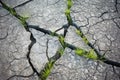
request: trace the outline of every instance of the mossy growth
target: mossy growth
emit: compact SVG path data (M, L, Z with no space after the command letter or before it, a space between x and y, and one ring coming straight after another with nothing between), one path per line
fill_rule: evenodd
M72 19L70 15L70 9L66 9L65 12L65 14L67 18L67 20L70 25L72 24Z
M50 62L46 63L45 67L40 73L40 79L42 80L46 80L49 75L51 72L52 66L53 68L54 61L48 61Z
M79 48L75 50L75 53L80 56L84 56L83 57L95 60L99 59L98 58L96 54L92 48L89 52L88 52L82 49L79 49Z
M87 54L86 56L85 54L85 57L90 59L97 60L98 58L97 54L95 53L93 49L91 49Z
M72 0L67 0L67 7L69 10L72 6L73 5Z
M72 19L70 15L70 9L72 6L73 5L72 0L67 0L67 9L65 10L65 14L67 18L68 24L71 25L72 23Z
M21 23L24 27L27 26L26 21L29 17L24 17L20 16L18 17Z
M12 8L7 9L9 10L12 15L16 15L17 14L15 10Z
M64 37L63 36L59 36L59 40L63 48L67 47L66 46L64 41Z
M3 7L4 8L9 11L12 15L16 15L16 13L14 9L9 7L1 1L0 1Z
M16 10L8 6L2 2L1 2L3 7L11 13L9 14L13 14L12 15L19 19L20 22L27 30L26 26L27 28L26 20L30 17L23 17L17 14L17 12L15 11Z
M89 42L85 36L82 38L85 43L88 44Z
M76 30L76 34L78 34L87 45L89 42L82 32L80 30Z
M68 16L70 15L70 9L66 9L65 11L65 15Z
M40 80L46 80L49 75L51 72L53 66L56 60L52 59L49 59L51 60L47 63L46 63L45 67L40 73ZM63 48L59 48L57 52L59 54L61 55L59 56L62 56L64 52L64 49Z
M77 48L75 51L76 54L80 56L84 56L86 53L86 51L82 49Z
M20 23L26 28L27 24L26 25L26 20L30 17L25 17L18 15L14 9L9 7L8 8L10 9L8 9L10 13L14 16L19 19Z
M75 31L76 33L77 34L80 36L84 35L78 30Z

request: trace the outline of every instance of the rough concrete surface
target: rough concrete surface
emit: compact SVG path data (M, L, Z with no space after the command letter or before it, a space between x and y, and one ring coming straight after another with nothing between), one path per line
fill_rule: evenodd
M27 32L24 27L17 18L4 8L3 7L1 3L0 4L0 80L39 80L39 77L32 67L33 67L39 72L43 69L44 69L46 63L49 62L49 58L51 58L55 55L57 51L61 46L58 37L55 37L51 35L46 34L41 31L35 30L34 28L30 28ZM120 0L73 0L73 5L71 9L71 14L73 21L74 22L78 25L79 25L81 29L87 38L92 44L100 53L102 56L105 52L105 56L109 59L120 63ZM57 60L53 66L53 67L50 74L47 78L47 80L120 80L120 67L116 67L111 65L106 64L100 61L93 60L76 55L74 50L73 50L69 48L65 48L64 54L58 59ZM10 0L0 0L10 7L15 9L17 14L18 14L25 17L30 17L25 21L30 25L39 26L39 28L42 28L46 30L54 31L60 28L64 25L67 24L67 20L65 15L64 13L67 6L66 5L66 0ZM86 50L90 50L89 46L85 44L81 37L79 36L75 33L76 29L72 26L70 26L66 35L65 40L68 43ZM64 32L63 29L55 33L61 34L65 33ZM35 39L36 40L31 40L31 33ZM35 43L29 48L30 44L35 41ZM29 57L26 55L30 53Z

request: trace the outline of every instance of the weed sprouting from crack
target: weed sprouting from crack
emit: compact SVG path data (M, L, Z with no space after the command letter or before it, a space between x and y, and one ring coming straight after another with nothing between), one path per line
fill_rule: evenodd
M17 18L18 20L19 18L19 20L24 27L26 31L30 32L31 36L30 34L30 38L31 42L28 48L27 58L31 67L32 67L33 71L38 75L41 80L46 80L49 75L50 74L53 67L55 63L63 54L66 47L70 48L70 49L74 50L77 55L85 57L91 59L101 61L107 64L111 64L109 65L120 67L120 63L110 60L106 58L105 57L104 55L100 55L100 54L93 46L88 40L80 28L77 24L73 23L70 13L71 12L70 9L72 6L73 5L72 0L67 0L67 9L65 10L65 14L68 22L65 26L64 24L63 27L57 30L54 32L48 31L50 30L45 30L45 29L34 26L31 26L26 23L26 19L28 18L24 17L23 17L19 15L18 15L14 8L11 8L9 7L0 0L1 5L2 3L3 8L4 8L10 12L10 14L11 14ZM30 53L32 46L36 43L36 39L34 37L32 33L29 29L30 28L32 28L42 32L49 35L58 37L59 41L60 42L62 47L58 49L56 53L53 57L49 58L49 62L47 62L43 69L39 72L35 69L31 61L30 57ZM79 48L65 42L65 39L64 41L67 31L67 29L71 26L72 26L76 28L76 32L83 40L91 49L90 51L87 51L83 49ZM64 28L64 34L62 35L57 34L56 32L62 29L63 28Z
M23 17L19 15L18 15L14 8L9 7L4 3L0 0L0 2L2 5L2 7L9 11L9 13L16 17L18 19L19 19L20 22L24 27L27 31L29 31L27 25L26 20L30 17Z
M28 25L26 21L27 18L25 17L23 17L17 14L17 11L16 13L15 9L12 8L7 6L7 5L0 0L0 4L1 3L3 8L9 11L9 13L16 17L24 27L26 31L28 31L30 34L30 38L31 42L28 47L28 51L26 56L31 67L34 72L38 75L39 75L38 71L36 70L31 61L30 57L30 53L32 46L36 43L36 39L34 38L32 33L31 32L28 27Z
M46 80L46 79L49 75L53 66L54 62L55 61L50 61L47 63L46 64L43 70L40 71L40 75L39 76L40 80Z
M50 74L55 62L62 56L64 52L64 48L59 48L55 55L49 59L49 62L47 62L44 68L40 71L40 75L39 76L40 80L46 80L49 75Z

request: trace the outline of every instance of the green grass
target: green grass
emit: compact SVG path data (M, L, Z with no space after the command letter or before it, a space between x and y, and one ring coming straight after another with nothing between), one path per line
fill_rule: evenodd
M16 17L18 20L19 18L20 23L25 27L26 30L27 28L26 20L30 17L25 17L18 15L16 11L14 11L16 10L8 6L2 2L1 3L3 7L4 8L9 11L9 13Z
M40 79L42 80L46 80L50 73L54 63L54 61L48 61L50 62L46 63L45 68L41 71L40 75Z
M88 52L82 49L79 49L79 48L75 50L75 53L80 56L84 56L83 57L95 60L99 59L98 58L97 54L95 53L93 49L92 49Z

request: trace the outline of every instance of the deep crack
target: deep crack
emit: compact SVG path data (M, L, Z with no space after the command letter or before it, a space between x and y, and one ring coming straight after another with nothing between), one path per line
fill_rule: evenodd
M14 16L18 19L19 19L19 20L23 25L26 31L28 31L30 34L30 38L31 42L28 47L28 51L26 56L27 56L28 61L33 71L39 76L39 73L38 72L33 65L30 58L30 53L32 46L36 43L36 39L34 38L32 33L29 29L27 22L26 22L24 17L22 17L16 13L16 11L12 8L11 8L6 5L0 0L1 5L2 3L3 8L5 8L7 10Z
M28 51L26 57L27 55L27 59L29 63L29 64L33 71L33 74L32 74L28 76L16 75L11 76L8 80L14 77L28 77L33 76L34 73L36 73L38 77L42 80L46 80L49 75L50 74L53 67L56 61L63 55L65 48L69 48L75 51L77 55L78 52L78 55L85 57L89 59L93 59L104 62L105 63L113 66L120 67L120 63L118 62L113 61L106 58L104 57L106 56L102 55L101 54L94 46L94 44L90 43L83 32L82 33L81 27L85 27L83 26L78 26L77 24L73 23L73 22L72 18L70 14L71 10L70 9L72 6L73 5L72 0L67 0L67 10L66 8L65 13L68 23L64 25L62 25L64 26L58 29L54 32L52 32L52 31L41 28L39 26L29 25L26 21L27 18L23 17L16 13L15 8L23 6L32 1L34 0L32 0L26 1L26 2L16 6L13 8L11 8L9 7L0 0L0 4L1 3L3 8L7 10L14 16L18 19L19 19L19 20L24 27L26 31L30 33L30 40L31 42L28 47ZM31 51L31 50L33 46L36 42L36 41L35 37L34 37L32 32L29 30L30 28L34 29L43 33L46 34L53 36L57 36L55 37L59 38L59 42L61 43L62 48L59 48L56 53L53 57L49 58L48 53L48 44L49 40L47 40L46 45L46 55L48 59L49 62L46 63L43 69L39 72L37 71L35 67L31 61L30 55ZM90 51L87 51L83 49L79 48L64 41L65 37L66 37L67 31L70 26L75 27L77 31L78 32L76 32L91 49ZM60 30L63 29L64 29L64 31L63 35L55 33ZM119 0L115 0L115 6L117 13L118 11L118 7L117 9L118 1ZM108 11L106 11L102 13L98 18L101 18L103 15L108 13ZM103 19L103 20L94 24L95 26L98 23L100 23L106 20L112 20L110 19ZM118 24L113 20L116 18L112 18L113 22L115 23L118 28L120 28ZM85 26L89 25L89 21L87 17L87 24ZM6 35L4 38L0 38L0 40L1 40L7 37ZM98 55L97 56L93 54L94 52ZM107 78L107 72L105 78L106 80ZM97 70L97 66L96 68L95 72ZM59 0L56 2L61 1ZM90 77L89 74L88 76ZM8 36L8 33L7 34ZM99 49L100 51L100 48ZM114 68L113 69L114 71Z

